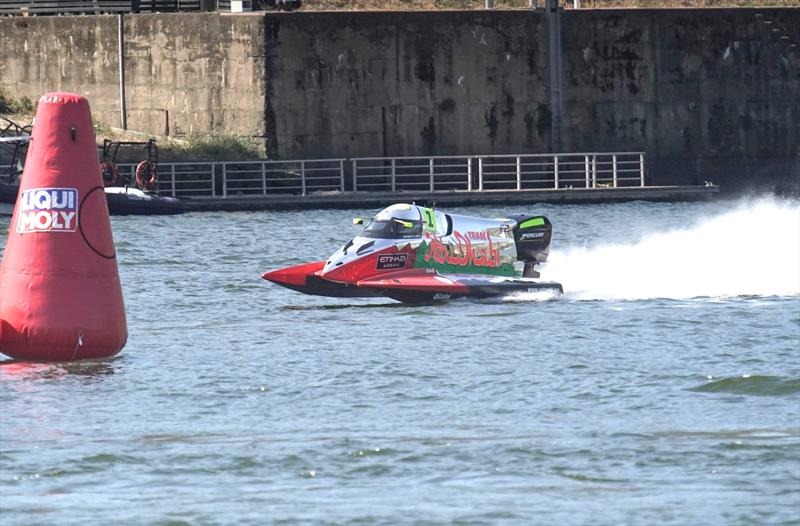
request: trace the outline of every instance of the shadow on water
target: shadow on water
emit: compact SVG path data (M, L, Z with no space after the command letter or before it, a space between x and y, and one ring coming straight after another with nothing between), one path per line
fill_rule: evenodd
M316 305L288 305L280 307L280 311L306 311L329 310L364 309L404 308L429 307L440 307L457 302L461 304L473 303L483 305L505 305L509 303L539 303L558 299L562 295L549 293L514 293L512 294L484 297L465 297L409 303L396 302L388 303L338 304Z
M688 389L691 391L707 393L716 393L737 394L757 396L782 396L795 394L800 392L800 378L783 378L774 376L756 375L744 375L740 377L722 378Z
M418 304L390 303L371 303L367 304L339 304L317 305L288 305L280 307L279 310L284 311L318 311L339 310L364 309L409 308L442 305L442 303L422 303Z
M0 381L19 380L53 380L68 377L83 377L89 380L95 380L110 375L115 374L116 370L112 362L117 359L116 357L102 360L85 360L74 362L34 362L10 359L0 361Z

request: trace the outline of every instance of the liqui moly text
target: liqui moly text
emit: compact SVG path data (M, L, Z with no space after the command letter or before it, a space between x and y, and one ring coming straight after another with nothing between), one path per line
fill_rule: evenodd
M21 233L40 232L76 232L78 223L78 194L77 189L69 188L41 188L23 191L20 196L19 211L19 220L17 226L17 232Z

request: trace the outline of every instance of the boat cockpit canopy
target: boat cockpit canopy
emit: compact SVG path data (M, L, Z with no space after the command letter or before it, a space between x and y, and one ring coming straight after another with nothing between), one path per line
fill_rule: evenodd
M401 239L418 238L422 237L423 231L423 223L421 215L416 206L408 205L393 205L378 213L372 221L366 225L360 235L363 237L385 239Z

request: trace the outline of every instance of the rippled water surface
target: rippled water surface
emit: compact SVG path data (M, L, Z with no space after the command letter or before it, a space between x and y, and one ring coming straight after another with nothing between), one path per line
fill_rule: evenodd
M0 366L0 522L3 526L45 524L464 524L797 524L800 519L800 207L796 201L767 201L529 207L548 216L556 226L551 257L542 277L562 281L567 294L556 299L522 295L491 301L459 301L433 306L407 306L389 300L324 298L301 295L260 280L263 271L324 258L356 232L349 219L375 210L189 214L179 217L116 217L113 222L130 332L127 346L115 360L71 364L31 364L7 361ZM494 217L517 211L480 207L452 211Z

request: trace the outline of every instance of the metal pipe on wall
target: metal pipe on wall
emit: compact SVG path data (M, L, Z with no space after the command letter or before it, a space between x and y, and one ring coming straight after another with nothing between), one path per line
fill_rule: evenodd
M127 131L127 124L125 92L125 73L124 50L124 14L118 14L118 51L119 73L119 88L120 110L120 128Z
M546 0L546 17L548 25L548 71L549 97L551 116L551 150L556 153L561 152L562 144L561 138L562 132L562 104L561 81L562 58L561 47L561 21L560 16L561 10L558 0Z

